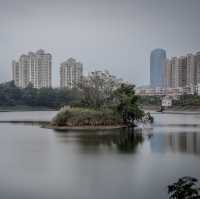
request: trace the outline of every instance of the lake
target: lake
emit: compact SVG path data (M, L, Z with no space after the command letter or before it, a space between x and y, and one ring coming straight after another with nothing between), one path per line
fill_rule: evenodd
M137 131L130 133L124 131L100 132L56 132L50 129L45 129L35 125L4 123L0 123L0 198L5 199L113 199L167 199L167 185L177 180L177 178L185 176L193 176L200 179L200 115L184 114L166 114L154 113L155 123L151 126L145 124L143 132ZM57 112L28 112L0 113L0 121L12 121L37 120L49 121Z

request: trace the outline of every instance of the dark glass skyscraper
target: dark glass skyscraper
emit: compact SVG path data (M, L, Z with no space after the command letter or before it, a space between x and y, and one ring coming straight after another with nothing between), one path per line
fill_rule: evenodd
M151 52L150 61L150 81L151 87L164 87L165 79L165 72L166 56L166 51L163 49L156 49Z

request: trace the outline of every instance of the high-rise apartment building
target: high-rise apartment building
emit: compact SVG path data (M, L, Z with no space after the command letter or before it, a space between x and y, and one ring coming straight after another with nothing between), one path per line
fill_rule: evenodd
M200 84L200 52L197 52L195 55L195 59L196 73L196 84Z
M168 59L167 59L165 67L165 74L164 83L164 87L169 88L167 87L172 87L172 61Z
M187 58L183 56L182 56L178 58L175 63L175 87L185 87L187 84Z
M18 88L20 84L20 80L19 73L20 73L19 68L19 62L13 61L12 64L12 78L15 83L15 84Z
M46 54L44 50L38 50L36 53L30 52L26 55L21 55L19 60L18 62L14 61L12 63L12 75L13 79L15 82L16 86L23 88L28 87L26 86L30 83L36 88L51 87L51 82L52 76L51 78L52 62L52 58L51 54L47 53Z
M83 67L82 63L78 62L73 58L69 58L68 60L62 63L61 62L60 71L60 85L62 88L67 87L67 88L71 88L75 87L81 82L83 74Z
M195 56L192 54L188 54L187 57L187 86L191 86L196 84L196 71L195 60Z
M151 87L164 87L165 81L165 74L166 58L166 51L162 49L156 49L151 52L150 63L150 79Z
M167 59L165 65L164 76L164 78L162 73L156 73L156 70L155 73L156 75L159 75L164 79L164 84L162 87L169 88L188 87L192 88L194 91L197 84L200 84L200 52L198 52L194 55L195 54L187 54L186 56L176 57L172 57L171 59ZM155 86L157 87L161 87L162 86ZM152 58L152 53L151 56Z
M170 87L175 88L176 86L175 87L176 83L176 77L177 76L176 72L177 74L176 67L178 60L178 58L177 57L173 57L170 61L171 65L171 83Z
M165 88L173 88L178 87L178 83L180 75L178 68L178 58L176 57L172 57L171 59L167 59L166 65L165 68L166 68L165 71L165 78L164 78L166 83L165 84Z

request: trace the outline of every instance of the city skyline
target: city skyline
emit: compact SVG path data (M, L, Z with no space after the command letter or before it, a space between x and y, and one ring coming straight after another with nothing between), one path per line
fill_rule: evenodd
M200 51L193 53L187 53L187 55L175 56L168 57L165 49L161 48L158 48L151 51L150 56L150 81L148 85L141 85L144 86L150 86L153 88L159 87L162 88L176 88L181 87L192 86L196 85L200 83L200 63L199 59ZM34 74L30 74L30 77L26 77L26 81L24 83L20 82L20 68L23 68L23 64L27 65L30 61L30 67L26 72L28 73L34 70L36 61L35 59L37 54L43 54L46 52L42 49L36 51L36 55L30 50L27 55L23 54L20 57L18 61L14 60L11 63L12 72L12 76L11 80L14 80L16 85L23 88L27 86L29 82L33 84L35 88L48 87L55 87L52 84L52 78L56 74L52 74L52 70L50 68L50 78L48 86L36 86ZM88 74L83 74L83 65L81 62L77 62L72 56L65 61L61 62L59 68L59 84L57 87L67 87L72 88L72 82L74 82L81 77ZM52 69L52 56L49 52L47 55L50 55L50 66ZM66 82L71 82L70 85Z
M195 52L199 50L199 37L200 29L198 20L200 16L198 9L200 5L199 0L186 1L188 0L171 0L167 1L153 0L126 0L122 2L118 0L104 0L100 1L78 0L55 1L47 0L37 1L21 0L13 1L10 0L6 1L0 1L0 22L1 26L0 35L0 51L2 55L0 59L0 81L3 82L11 78L10 60L31 49L35 51L41 47L52 54L54 58L52 63L54 76L53 81L54 86L59 86L59 70L60 60L64 60L68 57L75 57L83 62L86 72L98 69L102 70L107 69L117 76L130 81L138 85L144 85L149 83L149 55L152 49L161 47L166 49L168 56L186 54L189 52ZM184 11L184 15L180 14Z
M30 51L26 54L24 54L20 55L19 59L15 60L13 60L11 64L12 72L12 79L17 87L24 88L26 88L30 83L32 84L34 88L48 88L53 87L52 84L52 76L56 75L52 73L52 56L50 53L46 53L44 49L40 49L35 52ZM62 88L66 87L71 89L71 88L75 87L80 83L83 76L83 64L72 57L71 57L64 61L60 64L60 74L59 78L60 82L59 87Z
M144 86L150 86L153 88L159 87L162 88L173 88L193 86L199 84L200 80L200 69L199 63L200 65L199 57L200 51L193 53L187 53L187 55L175 56L168 57L165 49L161 48L158 48L151 51L150 56L150 81L148 85L141 85ZM77 63L81 67L74 67L78 69L70 69L70 73L72 74L78 71L75 75L79 80L81 76L88 75L83 73L83 65L81 62L77 62L72 56L65 61L60 63L59 72L60 70L59 79L60 84L56 87L66 87L73 88L72 83L70 87L67 82L77 82L74 78L74 81L71 74L69 79L69 72L68 67L73 68ZM27 82L25 86L21 84L18 76L17 78L17 73L19 77L20 63L26 62L26 58L29 57L30 59L35 57L35 54L30 50L27 55L23 54L20 57L19 61L13 60L11 66L12 64L12 76L11 80L14 80L16 85L20 87L27 87ZM30 80L26 81L32 83L36 88L47 87L54 87L52 84L52 78L56 74L50 74L50 82L49 86L35 86L33 74ZM46 52L42 49L36 51L36 54L42 50L42 53ZM52 61L52 54L48 53L51 57L51 63ZM158 71L161 66L162 70Z

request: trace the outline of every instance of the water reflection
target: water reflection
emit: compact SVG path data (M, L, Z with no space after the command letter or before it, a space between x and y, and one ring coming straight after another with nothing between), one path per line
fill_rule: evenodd
M158 199L168 199L166 186L182 176L194 176L200 180L200 174L199 170L200 162L200 129L198 125L200 120L200 115L185 115L156 114L155 119L155 124L151 130L147 129L143 130L143 134L111 131L112 132L67 132L63 133L59 132L54 133L51 129L46 129L35 126L8 124L0 124L0 199L14 199L18 198L23 199L34 199L38 198L45 199L94 199L108 198L113 199L145 199L149 198ZM23 118L31 118L24 113ZM145 136L150 133L154 136Z
M81 151L90 152L96 153L96 152L105 150L109 149L110 150L116 150L122 153L122 152L127 153L134 153L137 149L138 145L143 143L144 139L141 130L128 130L122 129L124 130L104 131L106 132L101 131L85 132L70 132L66 133L57 132L56 135L57 139L61 142L70 142L74 141L78 144Z
M183 132L181 133L162 133L156 134L150 141L151 150L154 152L157 152L164 153L168 151L175 152L187 153L196 154L200 155L200 133L194 132Z

